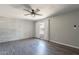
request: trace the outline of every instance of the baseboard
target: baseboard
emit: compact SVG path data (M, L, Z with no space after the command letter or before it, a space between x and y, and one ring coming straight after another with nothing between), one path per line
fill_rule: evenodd
M38 39L39 39L41 38L35 37L33 38Z
M79 49L79 47L71 45L58 42L50 40L50 42L52 42L62 45L70 47L75 49Z
M21 38L20 40L20 38L13 40L1 41L0 43L2 43L14 41L22 40L27 39L34 39L36 37L29 37L27 38Z

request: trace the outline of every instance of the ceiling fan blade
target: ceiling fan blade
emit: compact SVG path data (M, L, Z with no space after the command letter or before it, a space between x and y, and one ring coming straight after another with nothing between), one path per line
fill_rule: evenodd
M42 14L34 14L37 15L42 16Z
M26 11L31 13L31 11L24 9Z
M32 14L23 14L26 16L30 15Z
M39 12L41 10L37 9L36 8L35 12Z

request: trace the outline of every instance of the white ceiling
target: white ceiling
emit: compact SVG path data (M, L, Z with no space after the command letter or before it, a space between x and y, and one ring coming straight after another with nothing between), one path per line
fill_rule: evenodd
M24 14L28 14L28 12L23 10L24 6L23 8L23 5L21 5L15 4L17 5L9 4L0 4L0 16L3 17L13 18L22 19L35 20L37 20L45 18L52 15L56 16L54 15L59 15L59 14L68 12L79 9L79 5L77 3L76 5L70 4L30 4L30 5L33 9L37 9L37 8L41 10L37 13L42 14L42 16L38 16L38 15L34 17L30 16L31 15L27 16L24 16ZM27 8L28 8L27 4L26 7Z

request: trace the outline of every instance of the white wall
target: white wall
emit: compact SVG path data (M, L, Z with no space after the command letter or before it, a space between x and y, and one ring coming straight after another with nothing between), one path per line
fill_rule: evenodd
M0 18L0 42L4 42L9 41L22 39L27 38L34 37L34 26L35 26L33 21L24 20L14 19L4 18Z
M52 17L50 19L50 41L56 42L62 44L70 46L77 48L79 48L79 11L73 11L75 12L63 14L58 16ZM77 29L74 29L74 25L77 25Z

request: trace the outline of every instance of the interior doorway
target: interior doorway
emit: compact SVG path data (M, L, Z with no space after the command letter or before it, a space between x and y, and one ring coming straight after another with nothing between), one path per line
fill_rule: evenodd
M36 24L36 37L44 40L49 40L49 26L48 28L49 24L48 20L43 20L41 21L37 21Z
M41 39L44 39L45 31L45 22L40 22L39 25L40 29L39 27L39 34Z

